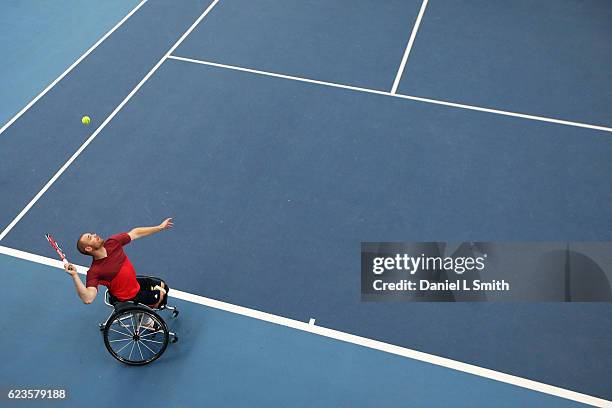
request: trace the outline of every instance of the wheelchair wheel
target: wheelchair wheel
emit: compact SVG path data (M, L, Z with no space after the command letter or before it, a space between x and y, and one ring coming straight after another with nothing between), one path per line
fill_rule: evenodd
M150 308L138 305L122 307L114 312L104 328L103 335L106 348L114 358L123 363L130 365L142 365L150 363L160 357L164 352L169 342L169 331L163 319Z

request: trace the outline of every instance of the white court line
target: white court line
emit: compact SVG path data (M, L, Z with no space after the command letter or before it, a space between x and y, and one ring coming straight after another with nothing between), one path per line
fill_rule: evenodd
M149 0L143 0L109 31L81 56L58 77L20 111L8 121L5 125L0 128L0 135L9 127L31 107L60 81L94 50L107 38L115 31L141 7Z
M244 307L185 292L172 288L170 297L229 312L280 325L357 345L432 364L478 376L563 398L599 407L612 408L612 401L610 401L516 376L507 374L465 363L359 336L292 319ZM49 258L3 246L0 246L0 253L5 255L61 269L63 270L63 261ZM86 274L88 267L76 265L77 271L82 274Z
M333 87L374 94L398 98L463 109L496 114L506 116L545 122L583 128L612 132L612 128L601 126L544 117L481 107L419 97L400 94L393 94L389 92L322 81L299 77L264 71L224 64L170 55L169 59L233 70L272 77Z
M0 234L0 241L4 238L42 196L74 161L81 153L95 138L116 115L142 86L156 71L170 55L185 39L206 16L220 0L214 0L192 25L167 52L136 86L92 134L46 184L26 206Z
M422 4L410 37L394 82L390 93L395 95L401 79L401 78L415 39L423 16L429 0L423 0Z

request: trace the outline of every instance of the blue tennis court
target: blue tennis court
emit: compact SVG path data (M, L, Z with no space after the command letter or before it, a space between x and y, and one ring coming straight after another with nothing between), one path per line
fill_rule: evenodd
M612 406L612 317L610 303L505 303L361 302L359 243L366 241L605 241L612 239L612 163L612 48L605 46L612 35L612 3L601 1L484 2L416 1L148 0L73 11L106 17L77 23L91 39L40 58L46 74L22 89L33 77L18 79L0 111L0 263L4 284L2 326L16 333L0 340L4 366L0 379L1 388L66 388L68 404L101 406L129 402L178 407L208 405L223 406ZM108 356L96 325L109 314L100 298L91 307L82 304L42 235L52 230L74 263L87 267L90 261L72 245L83 231L94 231L105 237L141 225L152 225L173 216L176 228L125 248L138 272L164 277L177 292L173 299L182 312L174 323L181 340L149 367L123 367ZM14 24L0 30L13 33L50 13L77 25L63 13L73 5L68 1L54 9L29 13L3 5ZM35 63L19 57L19 43L2 41L3 53L26 67ZM64 70L89 47L87 55L69 70ZM91 115L91 125L82 126L81 115ZM9 68L2 79L12 83Z

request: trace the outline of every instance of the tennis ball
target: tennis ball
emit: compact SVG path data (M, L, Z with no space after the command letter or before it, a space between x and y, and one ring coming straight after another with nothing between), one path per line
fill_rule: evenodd
M87 125L89 125L91 121L90 117L88 116L83 116L81 122L82 120L82 124Z

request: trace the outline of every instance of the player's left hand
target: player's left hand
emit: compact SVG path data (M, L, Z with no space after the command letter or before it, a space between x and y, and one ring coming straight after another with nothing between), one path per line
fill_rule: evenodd
M162 230L169 229L173 227L173 223L172 218L167 218L167 219L163 221L160 225L160 226Z

